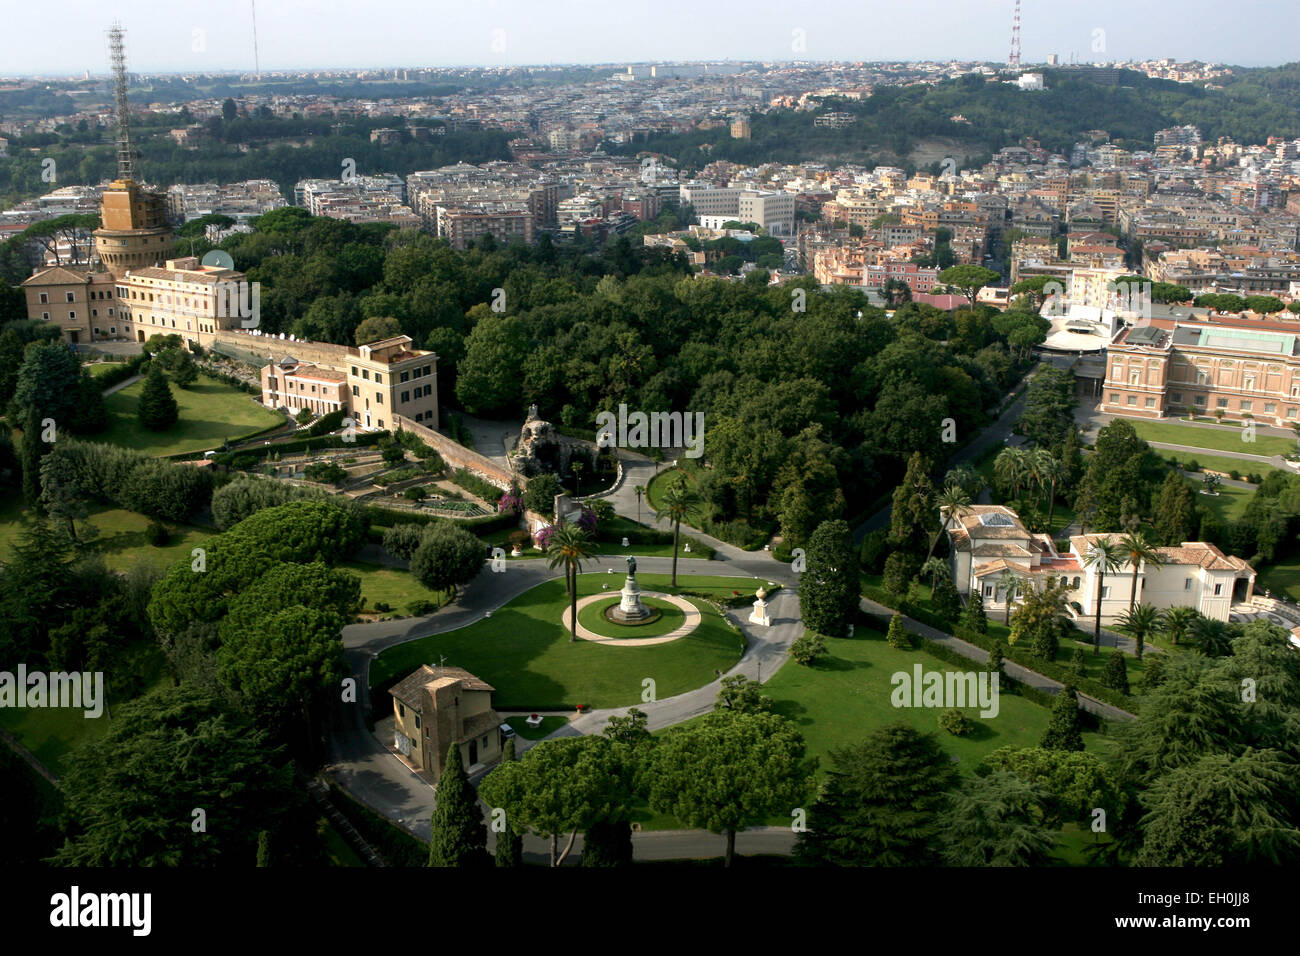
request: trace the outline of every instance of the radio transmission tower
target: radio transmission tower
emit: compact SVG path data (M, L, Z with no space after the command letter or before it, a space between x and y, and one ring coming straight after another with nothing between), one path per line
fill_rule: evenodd
M117 118L117 144L118 178L124 180L134 180L133 170L134 152L130 135L129 122L129 103L127 91L127 77L123 38L124 32L119 22L115 20L109 31L110 51L114 80L115 103Z
M255 0L250 0L250 5L252 16L252 32L253 46L255 61L255 73L258 80L261 80L256 27L256 19Z
M1019 67L1021 60L1020 38L1021 10L1020 0L1016 0L1014 9L1010 48L1008 62L1009 66Z

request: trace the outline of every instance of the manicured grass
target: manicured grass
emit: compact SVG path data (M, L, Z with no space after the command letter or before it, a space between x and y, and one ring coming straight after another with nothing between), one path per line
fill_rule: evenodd
M654 620L639 624L620 625L607 619L604 612L607 608L618 605L621 599L617 594L605 601L595 602L579 611L578 618L581 625L603 636L623 638L647 638L663 636L680 627L685 621L685 612L669 602L643 596L642 601L647 607L660 612L660 616Z
M662 493L681 476L686 476L688 486L693 488L696 483L695 474L699 466L691 459L679 459L677 468L669 465L655 475L648 484L643 504L648 504L652 512L656 512L662 509Z
M1293 600L1300 600L1300 557L1293 557L1284 562L1259 568L1254 592L1262 596L1265 589L1269 589L1273 597L1287 596Z
M146 542L145 531L151 519L133 512L104 505L92 505L89 509L88 523L98 529L98 535L89 541L89 549L102 554L106 565L113 570L123 571L137 563L146 563L162 568L188 556L192 548L213 531L194 526L165 523L170 533L170 542L158 548ZM0 504L0 561L8 558L19 536L30 520L30 512L15 498ZM78 521L79 534L83 523Z
M143 427L138 421L138 404L144 382L137 382L105 398L109 424L105 431L93 437L93 441L115 444L159 456L216 448L226 439L235 440L279 423L281 416L259 404L252 396L202 374L188 390L170 386L179 407L179 420L172 428L162 432L153 432Z
M653 679L658 700L708 684L718 671L731 668L743 652L744 639L716 610L703 604L701 625L692 634L670 643L645 647L616 647L581 640L572 642L560 619L568 600L562 579L541 584L473 625L403 644L382 653L369 668L372 691L444 655L448 665L463 667L495 687L494 706L500 709L564 710L581 703L598 708L624 706L641 702L645 678ZM753 579L679 576L679 584L685 589L718 593L719 598L729 597L732 588L743 588ZM579 575L579 597L600 592L600 584L609 582L607 575ZM640 575L640 583L648 590L670 591L668 575Z
M89 364L83 366L90 375L97 378L113 369L122 367L125 363L102 362Z
M528 740L539 740L556 731L568 723L568 717L550 715L542 717L541 724L535 728L528 726L526 716L509 717L506 721L516 732L519 737Z
M827 638L828 655L811 668L788 662L765 685L764 692L774 699L773 711L794 721L806 738L809 754L821 757L818 775L821 779L830 765L826 755L833 749L861 741L869 732L890 723L901 722L923 731L937 734L944 750L958 759L957 766L964 773L971 773L982 757L1001 746L1036 747L1047 726L1050 711L1014 694L1000 693L997 717L980 718L977 708L965 708L976 727L969 737L957 738L938 729L938 708L895 707L890 699L895 689L890 677L899 671L910 675L918 662L926 672L959 670L919 650L901 650L888 646L881 633L858 626L853 639ZM1093 732L1083 733L1088 750L1101 749L1104 738ZM981 666L972 661L969 670L978 671Z
M1268 457L1286 454L1296 449L1295 439L1257 433L1253 442L1244 441L1244 430L1237 426L1224 427L1149 421L1138 419L1124 419L1131 424L1138 435L1146 440L1215 450L1240 452Z
M1242 518L1249 503L1253 498L1256 491L1252 488L1242 488L1224 484L1219 486L1216 495L1200 494L1204 486L1198 482L1193 482L1193 486L1196 490L1196 500L1198 504L1211 510L1224 523L1230 525Z
M343 562L342 567L361 578L361 593L365 601L364 610L373 610L377 602L387 604L393 611L404 612L408 604L415 601L429 601L440 607L448 601L446 592L430 590L419 583L409 571L380 565L358 562Z
M1162 449L1152 449L1164 459L1180 466L1185 466L1193 461L1203 470L1209 470L1230 474L1235 470L1243 476L1253 473L1265 477L1278 469L1265 458L1255 459L1243 459L1197 453L1178 452Z

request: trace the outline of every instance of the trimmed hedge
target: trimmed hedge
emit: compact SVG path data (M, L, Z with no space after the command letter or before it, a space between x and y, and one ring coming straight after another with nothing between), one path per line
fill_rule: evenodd
M127 361L119 364L115 363L113 368L97 376L96 383L104 390L140 374L149 361L151 356L142 353L133 357Z
M480 478L466 468L457 468L448 475L448 479L462 488L494 506L505 492L494 485Z

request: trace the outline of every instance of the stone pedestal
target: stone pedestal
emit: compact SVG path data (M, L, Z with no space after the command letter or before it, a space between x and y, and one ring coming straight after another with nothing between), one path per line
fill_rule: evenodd
M756 600L753 605L753 609L748 619L750 623L766 627L771 625L771 621L767 609L767 604L765 600L766 591L761 587L756 593Z
M609 616L614 620L627 623L640 621L650 616L652 612L641 600L641 592L634 573L628 573L621 591L621 599L618 607L609 611Z

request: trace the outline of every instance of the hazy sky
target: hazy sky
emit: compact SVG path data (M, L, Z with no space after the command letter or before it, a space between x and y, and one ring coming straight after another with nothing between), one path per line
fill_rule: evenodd
M815 3L765 0L294 0L255 0L261 68L484 65L716 59L938 60L942 59L1006 60L1014 0L825 0ZM174 0L63 0L56 5L5 0L6 38L0 42L0 75L108 72L105 28L117 16L125 28L129 67L138 72L252 69L253 63L251 0L177 4ZM1169 57L1248 65L1277 64L1294 60L1295 0L1087 0L1022 0L1022 57L1025 62L1043 62L1049 53L1091 61Z

